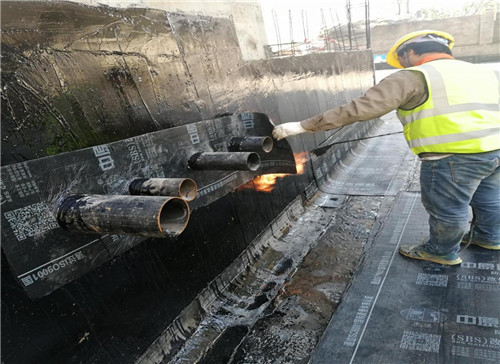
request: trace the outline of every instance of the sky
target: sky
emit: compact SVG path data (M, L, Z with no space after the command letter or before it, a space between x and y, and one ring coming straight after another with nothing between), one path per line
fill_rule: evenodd
M260 0L269 43L273 44L278 43L277 38L276 24L278 24L279 33L282 43L290 42L290 29L295 42L304 40L304 36L309 39L313 38L317 35L324 24L330 28L341 23L346 24L346 0L304 0L300 1L294 0ZM423 8L429 8L457 10L474 0L402 0L403 11L406 12L406 3L409 2L409 12L413 13ZM391 19L397 19L398 0L368 0L370 5L370 17L372 21L378 18ZM365 19L365 0L350 0L351 6L351 17L353 21Z

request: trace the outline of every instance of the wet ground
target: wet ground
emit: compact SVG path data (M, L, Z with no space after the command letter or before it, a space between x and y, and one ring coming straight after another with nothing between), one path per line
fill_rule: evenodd
M348 198L336 209L328 208L324 209L324 213L331 214L331 220L324 233L311 249L292 276L284 285L279 294L273 302L274 310L269 316L261 317L236 351L233 362L240 363L269 363L306 362L317 344L334 312L342 298L343 294L348 287L364 256L364 249L372 232L377 230L377 223L375 219L380 209L381 197L352 196Z

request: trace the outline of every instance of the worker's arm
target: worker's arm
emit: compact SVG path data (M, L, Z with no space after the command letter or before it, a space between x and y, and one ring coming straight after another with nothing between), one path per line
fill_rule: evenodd
M353 123L357 121L367 121L384 115L400 107L407 109L411 109L424 102L427 96L426 86L424 77L420 72L404 71L399 71L388 76L379 83L368 90L365 95L345 105L340 106L299 122L284 123L276 127L273 132L273 136L278 140L292 135L296 135L305 132L312 132L320 130L329 130Z

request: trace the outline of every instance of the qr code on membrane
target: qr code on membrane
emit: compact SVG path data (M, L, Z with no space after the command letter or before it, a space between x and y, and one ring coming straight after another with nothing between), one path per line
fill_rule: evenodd
M4 215L10 225L12 230L18 241L21 241L29 237L33 237L36 235L55 228L59 226L54 216L53 215L49 204L45 203L37 203L14 210L5 212Z
M443 287L447 287L448 283L448 275L434 274L419 273L417 277L417 279L416 284L419 285L428 286Z
M409 350L413 351L434 352L438 353L441 341L441 335L410 331L404 331L402 339L401 338L400 348Z

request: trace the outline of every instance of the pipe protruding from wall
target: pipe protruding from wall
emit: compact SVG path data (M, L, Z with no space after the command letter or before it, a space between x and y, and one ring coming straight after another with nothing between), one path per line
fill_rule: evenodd
M263 152L268 153L272 151L273 147L273 141L271 137L267 136L248 136L244 137L232 137L227 148L231 151L258 152Z
M177 196L187 201L191 201L195 199L197 194L197 186L194 180L187 178L141 178L132 180L129 185L129 193L132 195L161 196Z
M260 166L260 158L258 154L253 152L200 152L192 155L188 162L189 167L194 170L231 170L256 171Z
M56 216L60 226L69 231L83 233L142 236L159 238L174 237L180 234L186 228L190 215L190 211L186 201L178 197L140 196L118 195L72 195L63 199L56 209Z

